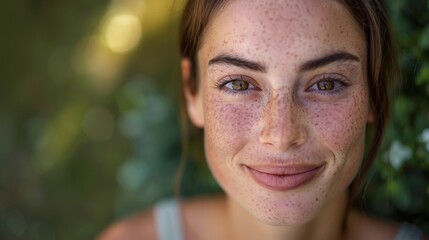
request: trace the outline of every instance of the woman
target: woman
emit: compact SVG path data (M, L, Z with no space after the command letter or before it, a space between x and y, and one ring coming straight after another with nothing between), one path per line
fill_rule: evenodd
M385 10L380 1L313 0L263 1L237 0L190 0L186 6L183 17L181 46L184 92L188 114L193 124L203 129L206 158L212 173L225 192L225 196L199 198L178 203L173 201L159 205L156 209L125 220L108 229L99 239L319 239L400 239L403 234L412 234L403 239L421 239L421 233L413 227L380 221L353 210L350 204L359 191L362 180L375 157L384 129L388 106L387 88L392 85L396 67ZM364 158L364 144L367 126L373 126L372 145ZM173 220L170 226L165 225L167 220Z

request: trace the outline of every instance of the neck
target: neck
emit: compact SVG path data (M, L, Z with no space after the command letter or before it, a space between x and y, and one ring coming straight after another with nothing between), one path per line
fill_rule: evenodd
M245 209L232 199L227 197L227 222L228 239L265 239L280 240L289 239L287 240L315 239L319 240L328 239L330 240L341 239L344 234L343 229L347 207L347 194L344 193L329 202L320 212L315 219L310 222L300 226L272 226L259 221Z

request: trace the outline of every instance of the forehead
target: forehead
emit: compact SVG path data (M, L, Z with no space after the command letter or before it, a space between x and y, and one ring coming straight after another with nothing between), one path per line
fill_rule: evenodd
M221 52L226 53L235 53L264 61L279 58L283 59L290 58L302 60L319 56L334 51L348 51L364 57L365 51L365 42L363 34L359 26L343 4L338 1L330 0L266 0L262 1L246 0L232 0L211 19L207 28L200 48L210 55Z

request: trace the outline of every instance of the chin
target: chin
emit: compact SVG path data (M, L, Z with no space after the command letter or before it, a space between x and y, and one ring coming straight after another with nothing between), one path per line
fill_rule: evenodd
M259 195L255 193L250 201L242 202L244 208L259 221L272 226L302 226L314 221L321 216L326 216L342 212L337 210L339 210L346 206L347 198L347 190L342 188L327 189L323 189L319 186L317 187L301 189L299 191L283 194L266 192L259 192Z
M301 226L315 220L326 204L326 195L322 191L310 193L310 192L303 191L287 194L269 193L271 192L262 191L257 193L253 192L252 196L248 196L248 201L238 201L241 206L256 219L263 223L274 226Z
M317 216L320 211L320 207L313 205L308 206L305 204L301 204L297 205L291 204L293 205L278 207L268 207L252 211L252 214L260 221L266 224L274 226L301 226L306 224L312 221Z

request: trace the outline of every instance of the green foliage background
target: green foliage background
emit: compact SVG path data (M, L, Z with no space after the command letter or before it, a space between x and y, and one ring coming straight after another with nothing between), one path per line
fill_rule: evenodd
M0 239L91 239L110 222L149 206L159 199L173 196L176 170L180 159L181 148L180 113L179 109L180 77L177 44L177 21L183 1L130 0L126 1L85 0L65 1L42 0L38 1L9 1L2 4L1 15L0 59L1 63L0 100ZM364 208L379 216L416 223L428 234L429 228L429 1L388 0L388 6L398 44L403 75L401 89L393 100L393 112L381 153L370 175L364 198ZM144 4L140 17L142 25L142 36L138 45L129 52L116 53L109 50L101 40L107 16L139 2ZM190 143L191 153L182 183L182 194L186 196L219 191L203 160L202 144L196 136ZM199 135L198 131L192 130L191 137Z

